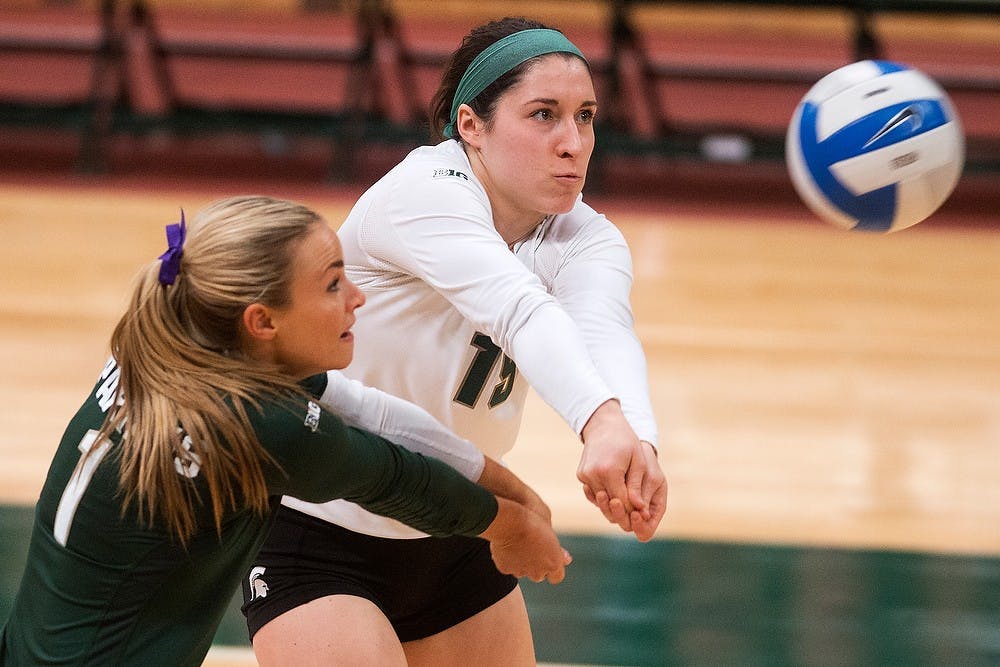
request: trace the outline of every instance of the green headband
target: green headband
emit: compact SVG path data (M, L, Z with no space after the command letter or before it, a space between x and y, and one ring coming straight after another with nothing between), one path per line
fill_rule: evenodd
M472 101L484 90L502 76L524 62L532 58L552 53L570 53L586 60L580 50L560 32L552 29L528 29L511 34L490 45L475 58L463 75L456 90L450 114L450 121L445 127L443 133L445 137L452 138L456 135L455 126L459 107Z

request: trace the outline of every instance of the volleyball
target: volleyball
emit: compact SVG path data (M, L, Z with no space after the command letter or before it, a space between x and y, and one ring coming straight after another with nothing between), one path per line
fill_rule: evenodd
M918 70L892 61L865 60L841 67L818 80L797 105L786 135L786 164L795 190L808 207L824 221L846 229L889 232L909 227L927 218L945 202L956 186L963 168L965 151L962 127L949 97L935 81Z

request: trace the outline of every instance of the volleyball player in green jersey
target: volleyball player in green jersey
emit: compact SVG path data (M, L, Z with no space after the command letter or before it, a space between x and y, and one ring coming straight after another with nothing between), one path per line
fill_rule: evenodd
M494 489L496 496L440 461L397 446L373 434L349 427L317 402L327 386L327 368L342 368L352 359L354 311L365 299L343 273L342 250L334 232L313 212L301 205L259 197L223 199L205 209L187 230L184 220L168 227L169 250L141 272L129 308L113 332L110 359L92 391L65 431L38 501L26 568L0 642L0 665L201 665L229 601L264 537L278 499L285 493L318 502L342 497L436 535L478 535L487 539L498 566L516 575L561 581L567 561L537 496L492 461L484 460L480 482Z

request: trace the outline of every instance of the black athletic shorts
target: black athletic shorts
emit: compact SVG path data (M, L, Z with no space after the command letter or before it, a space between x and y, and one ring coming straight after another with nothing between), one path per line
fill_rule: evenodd
M488 542L482 539L458 536L442 538L390 539L361 534L280 505L268 538L243 583L244 602L242 610L247 619L250 638L269 621L296 607L326 596L344 594L365 598L377 605L389 620L402 642L425 638L447 629L471 617L502 599L517 586L517 578L499 573L491 559Z

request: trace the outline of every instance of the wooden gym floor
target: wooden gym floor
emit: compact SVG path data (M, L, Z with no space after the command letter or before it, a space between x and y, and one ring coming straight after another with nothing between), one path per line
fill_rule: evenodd
M959 226L933 218L917 227L887 236L846 233L813 221L804 209L760 221L716 216L707 202L701 215L607 208L633 247L636 281L633 297L639 332L648 355L652 395L663 434L663 462L671 481L670 507L661 534L670 537L1000 554L1000 460L994 453L1000 430L1000 243L995 228ZM137 266L163 251L163 226L183 207L190 213L231 190L127 190L99 183L71 185L0 183L0 217L5 241L0 245L0 364L3 368L0 501L32 502L66 420L91 385L106 356L107 339ZM606 530L579 492L573 473L578 444L550 409L532 400L520 443L509 463L544 490L562 527L573 532ZM314 206L336 227L349 207L350 199L319 189L285 194Z
M652 396L662 432L662 460L670 481L669 509L658 536L660 545L695 543L816 549L821 555L846 550L976 557L995 564L1000 552L1000 347L1000 244L995 217L969 221L933 218L914 228L888 236L853 234L824 226L797 205L746 217L706 201L700 212L646 204L637 212L623 200L602 206L628 237L635 259L634 309L649 361ZM138 179L10 179L0 181L0 313L0 362L6 373L0 388L0 502L20 507L32 504L63 426L90 387L107 354L106 342L136 267L163 251L163 225L174 220L181 205L190 213L217 197L253 190L298 199L316 208L336 227L350 205L353 192L256 184L139 184ZM583 497L574 476L578 444L551 409L531 399L520 443L508 463L548 499L559 531L571 536L615 534ZM611 541L649 559L657 546ZM599 569L584 569L596 586L603 576Z

